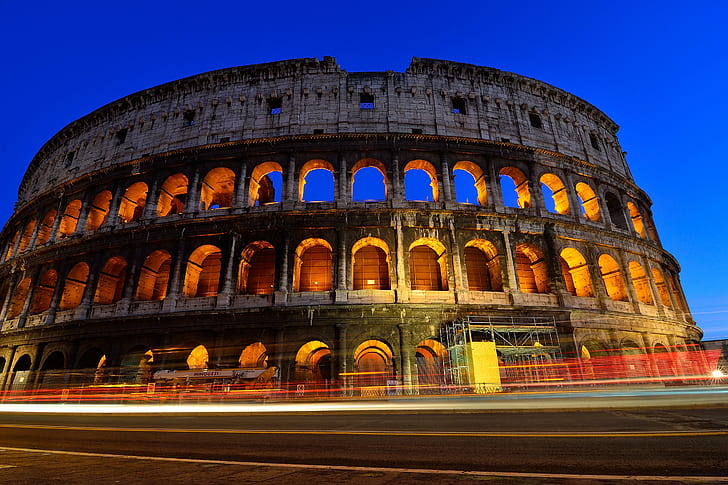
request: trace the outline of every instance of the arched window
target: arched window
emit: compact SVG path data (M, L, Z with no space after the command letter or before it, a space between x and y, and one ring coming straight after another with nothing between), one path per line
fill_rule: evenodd
M562 273L565 283L567 291L574 296L593 297L594 294L588 267L585 258L580 252L573 248L565 248L560 255Z
M58 232L58 237L63 238L67 237L74 233L76 229L80 215L82 204L81 200L76 199L69 202L61 219Z
M54 223L55 219L57 215L57 211L53 210L49 210L45 215L42 220L40 228L39 227L36 243L39 246L47 243L51 236Z
M183 292L184 296L189 297L207 297L217 295L221 271L221 266L222 254L220 249L212 245L203 245L194 250L188 259L184 283Z
M652 293L650 287L649 280L641 264L635 261L630 261L628 265L631 277L638 301L642 303L653 305Z
M273 204L281 202L282 188L282 168L278 163L270 161L257 165L253 170L250 178L249 187L249 205L254 206Z
M157 208L157 215L161 217L176 214L181 214L184 210L187 201L188 187L188 178L184 174L178 173L167 178L164 182L160 190Z
M110 208L110 205L112 197L112 192L105 190L96 195L89 209L86 226L86 231L93 231L98 229L106 222Z
M19 253L22 253L30 249L29 247L33 232L34 232L37 221L33 219L25 225L25 227L20 240L19 249Z
M446 252L444 245L439 241L431 238L421 238L412 243L409 248L409 258L410 280L412 290L444 291L448 289L447 280L447 275Z
M652 268L652 272L654 281L658 290L660 300L664 306L668 308L672 308L672 303L669 295L669 291L662 273L658 268Z
M599 205L597 197L594 191L588 184L582 182L578 182L575 187L577 194L581 204L582 212L585 218L591 221L600 221L601 219Z
M482 206L487 204L487 192L486 188L485 175L482 169L474 163L469 161L458 161L453 168L454 183L457 202Z
M500 182L504 205L508 207L531 208L531 199L528 181L522 171L514 167L504 167L499 171Z
M302 165L299 175L299 197L302 202L330 202L334 201L335 186L334 179L334 168L330 163L324 160L311 160Z
M610 192L606 192L605 197L606 203L610 218L613 224L618 227L622 229L627 229L627 225L623 209L621 202L618 197Z
M628 200L627 205L629 211L633 226L638 235L643 238L646 238L646 234L642 216L637 206L632 202Z
M122 223L126 223L136 221L142 216L146 201L148 189L147 184L143 182L137 182L127 188L121 200L119 208L119 217Z
M617 301L628 301L628 295L626 289L622 272L620 267L614 258L606 254L602 254L598 260L601 276L608 294L611 299Z
M8 241L6 255L6 260L12 257L17 239L19 235L19 231L16 231L13 235L11 239Z
M69 272L66 278L62 295L59 307L62 310L72 309L80 305L86 288L89 272L89 267L85 262L79 262Z
M124 383L146 384L152 379L152 366L154 362L154 357L152 351L148 347L142 346L136 346L126 353L121 360L119 382Z
M268 356L266 347L260 342L254 342L244 348L239 358L239 364L241 368L268 368Z
M430 162L423 160L413 160L406 164L404 168L404 177L405 199L409 201L422 201L427 202L439 200L439 189L437 181L437 174L435 168Z
M203 210L211 210L232 207L236 178L235 173L230 169L223 167L219 167L209 171L203 181L200 196Z
M433 339L425 339L418 344L416 350L416 359L418 378L418 384L421 392L429 388L435 392L440 392L440 386L444 383L444 377L443 362L447 355L447 350L442 343Z
M352 168L352 201L369 202L383 201L387 200L386 169L381 161L373 159L364 159L357 162Z
M688 309L686 302L682 293L680 284L678 276L668 270L669 281L671 284L674 299L679 309L687 313Z
M191 351L186 360L187 367L191 370L206 369L208 368L209 357L209 353L204 345L198 345Z
M464 252L464 261L466 269L468 284L469 291L502 291L502 275L500 262L500 258L494 245L486 240L479 239L469 241L466 245Z
M327 241L317 238L311 238L301 242L296 249L295 255L294 272L294 291L306 292L319 291L330 291L332 288L332 250L330 245Z
M549 293L549 281L547 268L545 262L543 252L533 244L523 243L516 246L516 269L519 286L520 291L526 293Z
M116 256L109 259L102 268L98 278L98 282L94 302L102 305L114 303L121 299L126 279L127 269L127 263L124 258Z
M352 272L353 290L369 289L390 290L390 281L389 268L390 256L389 249L386 243L380 239L372 237L368 237L359 240L354 245L352 249L352 262L353 270Z
M561 214L570 214L570 209L568 197L565 186L559 177L551 173L546 173L541 176L540 181L542 186L542 190L547 209L551 212Z
M367 340L361 344L355 349L354 356L354 366L357 374L355 386L358 388L377 387L380 393L388 383L394 376L393 354L391 348L385 343L379 340Z
M331 379L331 351L326 343L315 340L302 345L297 352L295 360L295 374L294 379L298 382L322 383Z
M238 288L241 294L261 295L274 294L276 253L274 247L269 243L265 241L256 241L247 245L242 254L239 271Z
M35 289L33 300L30 310L30 314L38 314L47 311L50 307L57 283L58 279L58 273L54 270L47 270L40 279Z
M172 259L170 254L166 251L162 250L156 250L149 255L145 260L141 269L135 298L140 301L163 300L166 296L170 273Z
M20 315L24 306L26 300L31 286L31 279L27 277L18 283L11 299L6 318L11 319Z

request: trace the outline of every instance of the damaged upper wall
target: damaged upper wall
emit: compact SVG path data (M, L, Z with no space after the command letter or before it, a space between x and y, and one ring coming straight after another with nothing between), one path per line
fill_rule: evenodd
M111 103L68 125L44 145L32 161L19 190L19 205L26 203L36 194L51 190L74 178L118 164L183 148L261 138L298 135L350 133L420 133L509 142L554 151L598 165L631 181L631 177L616 136L617 125L595 107L575 96L540 81L495 69L445 61L415 58L405 73L383 72L349 73L340 69L333 57L322 59L299 59L219 70L193 76L138 92Z

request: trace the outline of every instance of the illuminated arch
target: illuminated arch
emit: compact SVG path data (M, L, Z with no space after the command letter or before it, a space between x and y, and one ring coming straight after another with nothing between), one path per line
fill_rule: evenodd
M384 342L380 340L371 339L361 343L354 351L354 365L356 373L356 387L360 388L373 387L379 387L383 389L387 384L394 376L393 354L391 348Z
M458 161L453 168L454 183L456 191L456 201L459 203L465 203L483 206L487 204L487 194L485 177L485 173L479 166L472 162L468 161ZM458 191L458 187L467 188L467 192L475 191L473 200L467 193L460 194L464 190ZM463 179L467 180L467 183L462 183Z
M626 222L622 204L619 198L611 192L607 192L605 195L605 199L611 222L616 226L622 229L627 229L627 224Z
M268 353L266 347L259 341L250 344L243 349L238 361L241 368L268 368Z
M157 215L162 217L174 214L181 214L184 210L187 200L187 196L189 188L188 178L184 174L178 173L168 177L164 182L160 190L157 206Z
M436 340L432 339L424 339L417 345L415 354L418 376L418 383L421 391L427 388L437 391L444 382L443 362L447 356L447 350L443 344Z
M127 262L124 258L116 256L109 259L103 266L99 275L94 302L100 304L109 304L114 303L121 299L126 279L127 269Z
M448 289L447 278L447 273L446 250L444 245L436 239L432 238L420 238L413 242L409 247L409 258L410 280L412 290L446 291Z
M217 295L221 271L221 266L222 252L218 247L211 245L202 245L193 251L188 259L184 282L183 293L185 297L205 297Z
M352 281L354 290L369 289L373 289L386 290L390 289L390 266L391 258L388 246L384 241L378 238L370 237L359 239L352 247Z
M332 288L332 249L330 244L326 240L318 238L310 238L301 242L295 250L293 291L299 292L322 291L330 291Z
M35 289L32 303L30 309L30 314L38 314L47 311L50 307L58 280L58 273L52 269L47 271L46 271L40 279Z
M638 301L642 303L653 305L652 293L650 288L649 279L644 269L641 264L635 261L630 261L628 267Z
M154 356L152 350L145 346L139 346L134 347L130 350L122 357L121 362L119 380L122 383L126 383L147 384L152 379L152 366L154 362Z
M637 206L632 202L628 200L627 205L632 223L633 226L638 235L643 238L646 238L645 226L644 225L643 218Z
M67 237L74 233L76 229L80 215L82 204L81 200L77 199L69 201L60 222L58 232L58 237L63 238Z
M598 261L601 276L608 294L611 299L617 301L628 301L628 296L621 268L614 258L607 254L601 254Z
M273 294L275 282L275 271L276 255L274 247L266 241L256 241L249 244L243 249L239 268L238 289L240 294L251 294L256 295Z
M584 257L578 250L569 247L562 250L560 254L561 268L567 291L574 296L593 297L594 295L591 279L588 266Z
M172 261L171 255L166 250L156 250L147 256L140 271L139 279L135 298L141 301L162 300L166 297Z
M374 159L363 159L355 163L351 170L352 176L352 200L364 202L381 201L387 200L387 186L386 169L384 165L381 161Z
M236 175L231 169L224 167L218 167L209 171L203 180L200 197L201 204L203 210L209 210L227 208L232 207L233 197L236 180Z
M581 204L582 212L585 218L591 221L600 221L601 218L598 199L593 189L587 184L582 182L578 182L575 187L577 194Z
M299 382L316 382L327 381L331 379L331 351L327 344L321 341L315 340L308 342L301 346L297 352L295 359L295 380Z
M672 304L667 286L661 270L653 267L652 270L653 278L659 294L660 300L664 306L668 308L672 308Z
M535 245L528 243L523 243L516 246L516 269L519 286L520 291L526 293L549 293L549 282L548 273L543 252Z
M23 308L31 287L31 278L27 277L19 282L16 286L7 312L6 318L11 319L19 316L22 312Z
M22 253L30 249L30 244L35 227L37 222L36 219L33 219L26 224L21 237L18 250L19 253Z
M38 235L35 243L39 246L44 244L48 242L52 234L52 230L57 214L57 210L48 210L45 214L42 220L41 225L38 231Z
M191 370L207 369L209 361L209 353L204 345L198 345L190 352L186 360L187 367Z
M499 175L501 183L501 189L503 192L503 196L504 204L508 205L506 202L507 198L506 196L508 191L513 190L516 197L515 207L524 208L531 208L531 198L528 180L524 174L520 169L513 167L504 167L499 171ZM505 183L510 179L510 183ZM513 187L508 187L512 184Z
M255 206L279 203L281 202L281 193L275 191L275 185L270 175L275 174L277 178L282 178L282 168L277 162L269 161L257 165L252 171L249 183L248 198L250 206Z
M553 202L553 212L560 214L570 214L570 207L566 187L560 178L554 174L550 173L546 173L541 176L540 181L542 185L542 191L545 199L550 197Z
M489 241L481 239L475 239L467 242L464 251L464 261L468 283L468 287L470 291L503 291L502 282L502 272L501 268L500 257L494 245Z
M107 220L110 208L110 204L112 199L112 194L109 190L105 190L96 195L89 208L86 226L86 231L93 231L99 229Z
M69 272L66 278L62 295L59 306L61 310L71 309L77 307L81 302L86 288L89 272L89 266L84 262L79 262Z
M410 201L439 201L439 189L437 179L437 173L433 165L429 162L425 160L412 160L404 166L404 174L405 198Z
M122 223L126 223L136 221L141 218L146 202L148 190L147 184L143 182L136 182L128 187L122 197L119 207L119 217Z
M334 175L334 168L332 164L324 160L317 159L306 162L301 168L299 175L299 200L305 202L332 202L334 199L335 188Z

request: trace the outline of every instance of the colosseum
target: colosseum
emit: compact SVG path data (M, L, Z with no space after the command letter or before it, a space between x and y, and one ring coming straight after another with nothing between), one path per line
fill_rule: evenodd
M544 82L491 68L415 57L405 72L346 72L330 56L228 68L189 77L123 97L69 124L47 142L34 157L20 185L16 209L0 236L0 390L40 389L98 384L144 384L169 378L218 377L229 382L269 382L355 394L384 387L407 393L430 392L450 382L497 387L522 377L529 363L569 358L585 361L601 356L642 355L636 374L657 376L677 372L680 362L658 358L690 349L703 335L690 316L678 277L679 263L662 247L652 220L650 197L635 184L616 136L618 125L590 103Z

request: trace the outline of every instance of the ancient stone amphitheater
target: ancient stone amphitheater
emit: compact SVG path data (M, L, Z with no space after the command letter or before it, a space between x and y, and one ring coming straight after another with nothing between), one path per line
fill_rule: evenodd
M540 81L485 67L415 57L406 72L345 72L329 56L231 68L197 75L132 94L69 124L40 148L21 183L16 211L1 233L0 389L26 389L92 383L147 383L157 371L196 371L209 377L231 370L250 370L238 380L264 373L282 383L336 386L350 391L382 384L412 390L442 383L453 370L448 354L465 332L470 340L496 342L498 366L539 356L588 359L596 355L650 354L683 349L702 337L689 313L678 279L679 263L662 248L652 220L649 197L634 183L617 138L618 125L588 102Z

